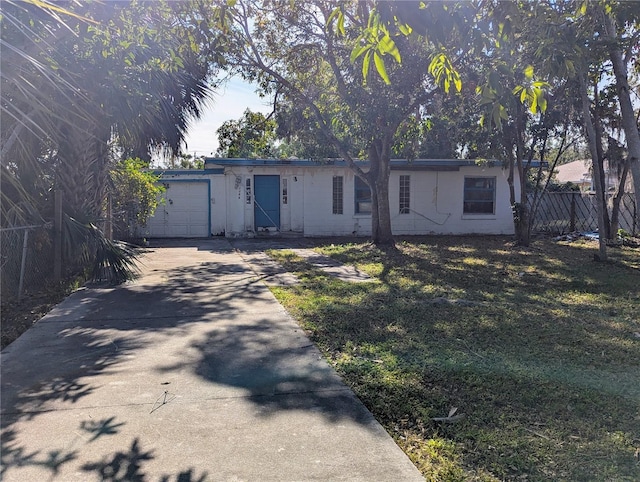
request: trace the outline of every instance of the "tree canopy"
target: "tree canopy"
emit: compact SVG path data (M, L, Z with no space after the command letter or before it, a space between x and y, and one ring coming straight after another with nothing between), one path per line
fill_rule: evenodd
M437 90L436 80L446 82L447 78L434 80L427 67L439 58L439 43L423 35L405 35L399 23L397 33L387 30L384 18L392 14L396 7L391 4L373 1L343 4L338 12L333 3L318 0L310 2L233 2L222 7L226 46L226 62L247 79L258 82L264 92L276 95L276 106L282 98L287 106L286 118L296 120L295 129L313 133L333 148L370 187L372 194L372 237L379 244L393 244L388 197L389 161L401 126L411 118L423 115L428 101ZM398 58L400 50L404 61L390 64L384 70L385 78L371 74L354 61L361 57L380 66L382 54ZM422 22L435 24L448 17L441 5L434 4L424 10ZM354 161L363 158L370 160L370 168L365 172ZM386 50L381 53L369 47L372 43ZM447 35L454 36L460 32L454 28L447 30ZM456 6L453 11L458 12L464 6Z
M208 28L198 23L196 5L183 2L114 2L65 5L65 10L53 4L33 2L7 2L3 6L2 29L2 155L3 183L13 183L17 198L2 197L3 213L22 204L30 204L39 195L20 183L31 173L49 172L48 183L65 191L68 209L76 216L95 218L101 210L109 167L113 155L135 156L149 161L152 146L178 153L190 122L199 116L210 89L208 82L212 68L214 41Z
M232 158L264 158L273 157L276 153L276 147L274 143L276 136L276 122L272 119L267 118L264 114L247 109L240 120L230 120L223 123L217 130L219 145L216 156Z

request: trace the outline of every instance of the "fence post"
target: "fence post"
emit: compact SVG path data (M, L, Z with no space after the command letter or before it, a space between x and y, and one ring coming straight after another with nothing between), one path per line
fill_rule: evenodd
M574 232L576 229L576 200L575 202L576 193L572 193L571 195L570 210L570 232Z
M107 197L106 221L105 224L105 235L109 240L113 240L113 223L112 202L112 198L111 194L108 194Z
M54 281L60 281L62 278L62 222L63 218L62 213L62 192L59 190L55 190L54 193Z
M633 209L632 228L632 233L634 236L638 234L638 227L639 229L638 222L638 205L640 202L640 193L635 193L635 199L633 203L632 203L634 210Z
M18 301L22 298L24 284L24 280L27 254L29 229L24 229L23 243L21 263L18 290Z

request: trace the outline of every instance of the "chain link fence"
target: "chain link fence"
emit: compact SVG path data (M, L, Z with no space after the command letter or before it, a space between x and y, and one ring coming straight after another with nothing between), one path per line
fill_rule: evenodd
M54 255L53 240L53 230L50 226L41 225L37 226L23 226L0 229L0 266L1 294L3 299L14 298L19 298L26 293L36 291L46 286L53 278Z

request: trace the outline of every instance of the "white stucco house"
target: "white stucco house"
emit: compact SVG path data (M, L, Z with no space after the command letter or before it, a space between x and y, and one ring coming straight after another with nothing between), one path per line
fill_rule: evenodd
M327 161L259 159L229 159L207 158L204 170L169 170L159 173L166 190L162 195L164 200L141 234L146 237L204 237L213 236L246 237L286 234L314 237L331 236L363 236L371 234L371 196L368 188L342 160ZM389 192L393 235L454 234L512 234L514 230L506 171L499 162L477 163L473 160L392 160ZM363 169L367 170L367 162L362 162Z

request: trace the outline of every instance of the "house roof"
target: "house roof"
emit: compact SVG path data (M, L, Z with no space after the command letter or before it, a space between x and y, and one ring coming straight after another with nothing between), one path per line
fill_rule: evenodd
M348 167L347 162L343 159L330 159L322 160L300 159L268 159L216 158L205 158L205 167L222 166L226 167L241 166L253 167L262 166L272 166L327 167L341 166ZM391 170L437 170L441 171L452 170L459 170L460 167L467 166L480 166L487 162L490 166L500 165L502 161L492 160L460 159L418 159L414 160L402 159L391 159ZM363 167L367 167L370 161L362 160L357 160L356 164ZM532 166L540 165L538 161L533 161Z
M585 160L577 160L556 167L556 179L562 183L571 182L575 184L587 183L591 183L591 175L589 161Z

